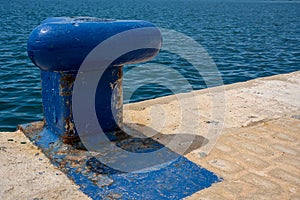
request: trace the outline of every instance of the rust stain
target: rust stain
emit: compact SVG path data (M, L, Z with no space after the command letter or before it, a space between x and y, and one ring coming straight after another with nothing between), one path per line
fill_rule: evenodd
M112 95L113 95L112 100L113 98L113 105L112 103L113 108L117 110L116 116L116 119L115 119L118 125L118 126L122 127L123 123L123 95L122 84L123 70L123 66L119 66L121 67L118 67L117 77L118 77L117 81L115 83L116 87L113 89L115 90Z
M75 79L76 78L74 74L66 74L63 72L61 74L59 90L60 88L60 95L63 96L71 96L72 94L72 89Z
M25 127L21 125L19 125L18 124L17 129L23 132L24 133L26 132L30 134L42 131L42 130L44 127L45 121L40 121L38 122L34 122L27 124L27 126Z
M63 136L62 135L63 143L73 145L79 142L80 140L79 136L76 133L74 129L75 128L73 123L71 122L70 117L68 117L65 119L66 123L65 128L66 130Z

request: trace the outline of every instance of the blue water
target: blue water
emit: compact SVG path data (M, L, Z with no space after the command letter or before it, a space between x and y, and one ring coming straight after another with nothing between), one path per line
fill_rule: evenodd
M40 82L40 71L28 59L26 51L26 44L28 36L33 28L46 18L52 16L92 16L102 18L129 19L141 19L153 22L160 27L172 29L183 33L191 37L204 47L216 63L225 84L249 80L255 78L300 70L300 2L292 1L280 1L196 0L112 0L111 2L102 0L66 0L62 1L52 0L31 1L27 0L16 0L11 2L5 1L0 1L0 131L14 130L16 125L42 119L41 93ZM167 52L163 52L151 63L160 63L179 70L189 82L193 89L201 89L207 87L200 76L193 76L194 72L189 63ZM172 94L168 88L155 84L148 84L139 88L128 101L132 102ZM125 73L124 83L125 92L130 90L132 84L144 85L142 81L149 77L132 77L128 80ZM185 88L179 89L180 92L186 92ZM126 71L135 66L127 66ZM166 75L162 71L161 76Z

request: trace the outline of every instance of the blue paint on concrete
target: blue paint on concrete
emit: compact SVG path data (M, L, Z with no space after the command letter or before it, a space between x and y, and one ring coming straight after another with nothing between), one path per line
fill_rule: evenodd
M156 171L141 173L120 173L108 175L108 182L109 186L103 187L97 187L94 183L90 184L90 180L80 174L70 171L70 176L77 184L82 185L81 190L94 199L104 199L111 196L115 199L181 199L201 190L210 187L212 184L221 181L218 177L204 168L202 168L181 156L179 158L166 167Z
M190 161L185 157L180 155L170 163L164 164L160 167L155 165L156 170L151 171L147 170L134 173L133 172L127 173L110 168L92 156L87 151L75 149L71 146L62 143L61 139L58 135L43 127L36 131L26 131L30 125L21 125L22 129L27 136L41 149L54 165L58 167L71 179L78 185L82 191L93 199L146 199L182 199L210 186L215 183L222 181L222 179L206 169ZM152 150L163 146L154 140ZM131 151L143 152L141 148L135 149L131 147ZM128 139L125 145L128 146ZM147 151L152 148L146 148Z

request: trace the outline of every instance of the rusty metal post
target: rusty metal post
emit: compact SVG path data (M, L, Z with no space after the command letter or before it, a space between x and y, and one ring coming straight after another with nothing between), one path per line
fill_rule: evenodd
M41 69L42 89L42 94L44 114L45 128L59 136L65 143L72 144L80 140L75 128L72 112L72 98L73 86L76 75L82 63L86 57L96 46L110 37L127 30L146 27L156 27L152 24L144 21L130 20L109 20L87 17L77 17L73 18L65 17L57 17L55 18L48 18L32 31L28 41L28 54L33 63ZM113 62L109 68L107 68L98 85L95 101L96 112L102 115L97 115L99 123L109 139L113 140L117 138L118 131L122 125L122 106L115 105L122 105L122 65L129 63L136 63L148 60L158 54L159 48L156 49L145 49L134 51L122 56ZM118 98L112 98L113 92L111 85L116 84L120 92ZM116 121L114 116L118 116Z

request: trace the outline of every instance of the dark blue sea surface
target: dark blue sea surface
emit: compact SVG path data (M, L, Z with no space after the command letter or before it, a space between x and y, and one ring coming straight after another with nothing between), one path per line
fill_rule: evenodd
M23 0L5 1L1 0L0 5L0 131L7 131L14 130L16 125L42 119L42 109L40 79L40 70L31 63L26 52L27 39L31 31L43 20L48 17L59 16L90 16L102 18L127 19L143 19L154 23L159 27L171 29L181 32L192 38L205 48L215 62L222 76L224 84L228 84L256 78L300 70L300 1L278 1L198 0L113 0L109 1L101 0L40 0L35 1ZM126 102L133 102L168 95L172 93L168 88L160 84L142 84L146 79L153 79L153 76L142 75L138 74L129 78L124 75L124 92L134 93ZM195 76L195 70L186 60L167 52L162 52L150 63L157 63L178 70L191 85L192 89L201 89L207 86L200 76ZM130 91L132 85L141 85L137 91ZM179 83L178 92L188 92L186 88L181 88ZM155 72L163 77L167 75L165 71ZM136 66L125 66L125 72ZM175 82L180 80L169 80ZM149 70L149 74L154 73Z

